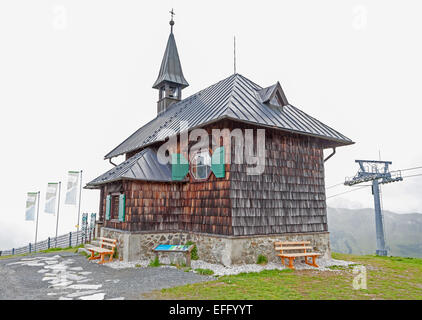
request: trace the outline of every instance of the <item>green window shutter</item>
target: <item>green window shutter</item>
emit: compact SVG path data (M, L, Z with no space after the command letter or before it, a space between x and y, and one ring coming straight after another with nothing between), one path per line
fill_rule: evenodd
M189 171L189 164L185 157L184 158L183 154L179 154L173 153L172 156L172 180L180 181L183 180L188 173Z
M106 200L106 213L105 218L106 220L110 220L111 216L111 195L107 195Z
M120 194L119 197L119 205L118 218L120 222L124 222L125 220L125 194Z
M212 155L211 160L211 169L214 174L216 178L224 178L225 176L225 157L224 146L217 148Z

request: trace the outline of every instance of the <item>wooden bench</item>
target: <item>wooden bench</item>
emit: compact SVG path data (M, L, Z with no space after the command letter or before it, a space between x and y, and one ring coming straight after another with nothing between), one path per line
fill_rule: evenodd
M155 254L158 260L158 253L161 252L175 252L184 253L186 257L186 265L187 267L191 267L191 251L193 250L194 246L195 245L171 245L162 244L158 245L152 249Z
M275 250L281 252L276 256L279 256L283 265L285 265L284 259L288 259L290 263L286 266L291 269L294 269L293 262L297 257L304 257L305 263L314 267L318 267L315 261L316 257L322 255L319 253L306 251L314 249L309 245L311 241L297 241L295 242L275 242L274 244ZM308 262L308 257L312 257L312 263Z
M98 246L96 246L89 244L85 246L86 249L91 252L91 257L90 255L89 260L91 260L100 259L99 264L102 264L106 262L110 262L113 260L113 256L114 254L117 241L116 239L112 239L101 237L97 239L99 240L92 240L91 243L93 242L98 244ZM104 260L105 255L109 255L109 259L108 260ZM96 253L100 254L96 257L95 255Z

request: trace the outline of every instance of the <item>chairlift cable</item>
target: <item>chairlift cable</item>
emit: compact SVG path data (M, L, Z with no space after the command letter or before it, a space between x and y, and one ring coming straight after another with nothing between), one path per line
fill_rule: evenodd
M326 199L327 199L338 196L344 194L352 192L357 191L364 188L371 186L369 185L366 185L362 186L358 187L360 188L355 189L340 193L330 196L326 197Z

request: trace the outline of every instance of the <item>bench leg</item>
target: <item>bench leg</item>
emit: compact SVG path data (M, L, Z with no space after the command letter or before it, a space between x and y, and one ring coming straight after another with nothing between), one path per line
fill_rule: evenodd
M280 256L280 259L283 266L285 265L285 260L284 262L285 258Z
M94 255L94 251L89 251L91 252L91 256L87 259L90 260L94 260L99 259L99 257L95 257Z
M293 270L295 269L293 265L294 258L293 257L289 257L289 263L288 267Z
M318 267L316 268L320 267L316 264L315 259L316 261L316 256L312 256L312 263L308 262L308 260L306 256L304 257L305 259L305 263L311 266Z
M312 256L312 265L318 268L319 267L316 263L316 256Z
M112 262L113 260L113 258L114 252L109 255L109 259L108 262Z
M105 262L104 258L104 254L102 252L100 255L101 259L100 257L101 260L97 263L100 264L104 264Z

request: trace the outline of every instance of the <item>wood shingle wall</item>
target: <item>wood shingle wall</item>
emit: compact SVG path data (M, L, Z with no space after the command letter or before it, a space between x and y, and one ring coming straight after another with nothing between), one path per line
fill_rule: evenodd
M278 130L266 129L266 166L262 175L246 175L247 164L226 164L226 177L218 180L212 173L207 181L196 181L189 177L189 181L183 182L165 183L138 181L125 181L104 186L101 193L100 218L104 216L106 196L109 191L121 188L126 195L126 222L106 221L103 226L130 231L188 231L235 236L267 234L319 232L327 230L327 225L324 178L323 148L321 142L314 138L290 134ZM238 128L245 129L254 127L228 121L223 121L206 128L210 134L213 128ZM231 159L235 158L235 149L233 144L231 150ZM176 145L174 151L185 153ZM227 151L229 146L225 146Z
M266 166L262 175L247 175L246 170L247 164L232 164L230 168L231 182L232 220L234 235L244 235L327 231L327 226L324 175L323 150L316 139L288 134L278 131L267 129L266 134Z

